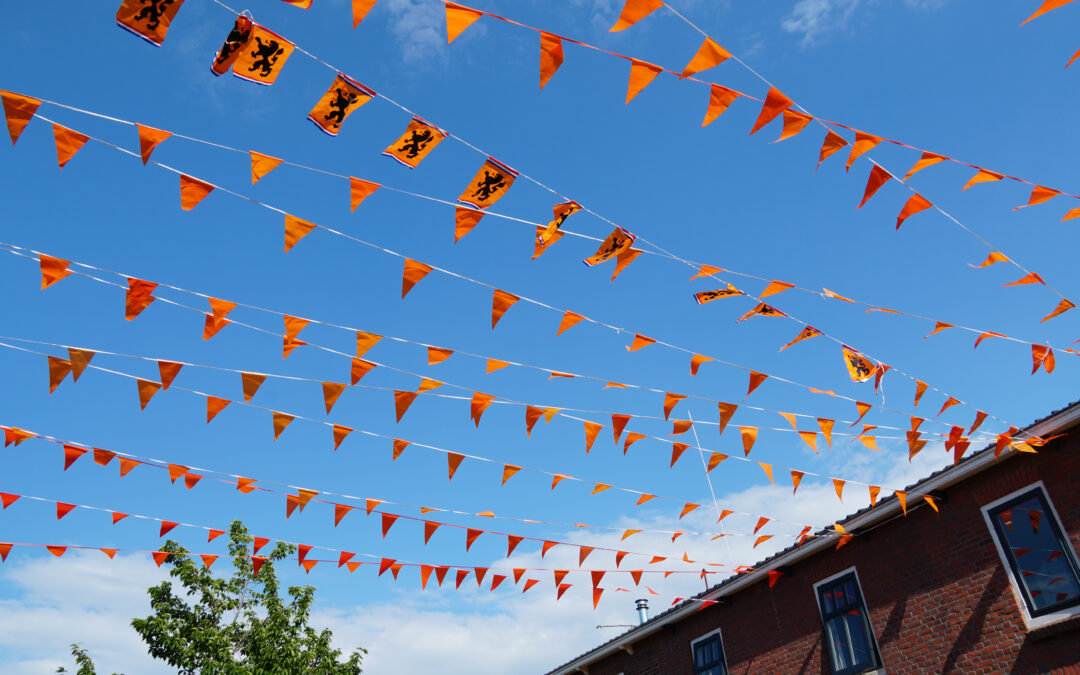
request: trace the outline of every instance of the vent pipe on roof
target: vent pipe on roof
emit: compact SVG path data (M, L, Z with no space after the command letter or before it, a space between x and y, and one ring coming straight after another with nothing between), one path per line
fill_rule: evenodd
M635 602L640 624L646 623L649 619L648 611L649 607L647 599L637 599Z

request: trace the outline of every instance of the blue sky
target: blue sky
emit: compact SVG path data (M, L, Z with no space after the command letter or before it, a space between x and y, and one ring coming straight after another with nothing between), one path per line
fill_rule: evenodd
M737 403L745 396L746 373L712 363L690 378L686 355L656 346L628 354L633 331L768 373L910 412L913 383L890 373L880 394L848 380L836 345L821 338L778 352L800 327L784 319L735 320L754 305L744 297L697 306L691 293L719 287L680 262L644 255L611 284L609 267L585 268L596 243L568 236L532 263L532 225L489 217L455 246L451 208L381 190L350 214L344 181L283 166L252 187L246 157L173 138L156 149L155 160L315 222L485 283L628 330L628 335L584 323L556 338L559 313L519 303L491 330L489 289L434 273L400 299L401 259L316 231L283 255L281 216L217 191L190 213L179 210L176 175L91 142L60 172L48 124L34 119L17 145L0 150L0 191L5 207L3 242L262 308L540 367ZM896 233L895 218L908 194L894 183L857 211L870 164L863 159L845 174L842 153L813 172L823 132L817 127L775 146L776 125L750 137L758 106L743 99L703 130L707 89L663 75L626 106L626 62L566 44L566 63L541 92L536 34L484 18L447 47L440 1L382 0L355 32L342 0L319 0L306 12L274 0L256 0L254 17L364 83L516 168L684 259L837 293L954 323L1067 347L1076 337L1076 311L1040 325L1058 298L1040 287L999 288L1021 275L1002 265L973 271L989 250L936 212L920 213ZM838 502L829 483L807 479L794 499L786 476L773 488L757 465L728 460L711 475L720 508L770 516L775 539L751 551L749 536L680 538L645 533L619 543L620 529L718 531L707 507L677 522L678 507L565 483L522 473L501 488L499 467L467 461L448 485L444 456L412 447L393 463L388 442L351 437L334 454L327 429L298 420L274 443L268 413L233 405L207 426L202 398L178 390L159 393L142 413L131 381L94 370L48 394L45 358L2 348L1 422L101 448L326 491L462 511L613 528L592 530L439 514L448 522L533 537L745 565L790 542L802 522L822 526L866 503L863 491ZM1080 137L1065 112L1076 108L1072 7L1017 28L1038 3L985 4L939 1L787 0L770 4L682 1L672 4L814 114L1065 191ZM296 52L272 88L211 75L208 67L233 18L210 0L187 0L159 50L115 28L113 3L12 4L0 10L1 88L451 201L481 165L484 156L448 140L413 172L378 154L406 127L409 116L379 98L352 114L337 139L320 134L305 118L334 72ZM556 604L550 571L525 595L507 582L498 591L421 589L415 568L393 579L322 564L310 573L280 565L285 582L318 585L317 621L332 627L342 646L369 647L368 673L414 672L440 662L446 672L492 673L545 671L615 634L594 626L634 623L630 576L609 577L598 611L592 609L585 576ZM505 538L485 536L466 554L461 535L442 530L424 547L419 524L399 521L384 541L378 520L352 512L337 529L323 504L285 520L282 500L205 481L189 492L154 469L137 469L124 479L84 458L64 473L59 448L35 439L0 453L0 490L219 528L240 517L256 535L425 563L500 567L577 567L576 551L524 544L505 562ZM707 504L711 493L694 450L669 470L670 445L643 439L624 457L606 429L585 457L580 422L558 417L525 439L520 406L494 405L475 428L466 401L421 397L399 425L387 390L351 388L328 416L313 382L267 381L254 404L492 459ZM41 292L36 262L5 253L0 260L8 312L0 335L127 354L318 380L345 380L343 359L304 346L282 362L279 340L235 325L204 343L198 314L157 302L134 322L123 321L123 292L74 275ZM8 673L42 672L66 661L66 643L85 642L104 671L159 672L126 624L149 611L144 589L163 575L146 555L68 552L62 559L18 548L0 568L0 660ZM775 298L777 307L1003 420L1023 425L1074 399L1072 356L1059 353L1056 373L1032 375L1024 346L950 331L922 340L933 325L790 291ZM943 164L916 175L913 187L1069 296L1076 221L1061 223L1068 199L1014 212L1029 191L1006 181L959 191L973 171ZM662 396L509 368L485 375L482 361L458 356L430 368L420 347L383 341L367 356L388 365L513 400L600 413L574 414L604 423L607 412L660 417ZM622 33L607 33L622 4L614 0L554 3L475 1L475 7L678 70L700 45L700 36L663 10ZM881 441L879 453L842 439L816 456L791 433L762 431L751 459L898 488L950 460L934 442L910 465L903 441ZM147 549L158 546L157 525L77 509L58 523L51 505L22 500L0 514L0 541ZM746 403L829 418L852 419L852 405L770 379ZM491 210L536 223L548 221L554 195L523 179ZM138 147L134 129L45 104L39 114L130 150ZM715 403L681 402L672 417L694 415L705 450L742 454L736 431L717 437ZM175 385L239 400L238 375L186 368ZM760 98L768 88L732 60L701 76ZM653 579L656 610L704 586L692 574ZM312 324L300 337L345 352L355 348L350 333ZM900 175L919 157L909 150L883 146L870 155ZM93 365L156 378L154 364L101 355ZM362 382L377 387L413 390L417 379L378 369ZM199 530L178 528L169 535L196 552L221 553ZM601 239L612 225L582 212L565 227ZM280 318L238 308L236 319L280 333ZM784 427L779 415L742 410L735 424ZM663 420L637 419L628 429L663 438L672 430ZM756 518L735 515L723 522L732 535L748 535ZM908 419L874 411L865 422L904 427ZM969 425L974 412L957 406L942 419ZM931 392L917 411L930 418L944 398ZM586 564L611 569L614 560L597 552ZM757 293L762 282L722 277Z

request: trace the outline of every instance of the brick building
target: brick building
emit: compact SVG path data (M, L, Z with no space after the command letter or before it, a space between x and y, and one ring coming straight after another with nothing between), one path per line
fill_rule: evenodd
M895 495L840 522L854 537L837 551L837 534L809 539L757 564L755 573L735 576L552 671L551 675L716 675L760 673L824 674L1037 673L1080 675L1080 432L1080 402L1029 426L1026 431L1043 438L1065 433L1032 454L1006 448L996 460L994 447L983 449L909 487L906 518ZM918 496L932 494L939 512ZM717 601L700 610L702 600Z

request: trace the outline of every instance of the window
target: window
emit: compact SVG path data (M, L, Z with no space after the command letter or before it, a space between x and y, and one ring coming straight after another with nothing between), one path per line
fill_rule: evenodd
M881 664L874 638L871 631L868 616L855 571L851 569L814 585L825 632L827 647L834 675L850 675L872 671L879 668Z
M1021 600L1027 619L1044 619L1034 623L1043 623L1080 612L1080 575L1076 555L1064 534L1058 517L1040 483L986 506L983 510L1016 593Z
M716 630L692 641L691 646L693 654L694 675L727 675L728 671L726 665L720 631Z

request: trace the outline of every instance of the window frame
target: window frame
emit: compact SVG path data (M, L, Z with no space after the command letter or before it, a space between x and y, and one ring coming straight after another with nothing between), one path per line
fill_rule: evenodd
M813 584L814 595L818 608L818 613L825 639L827 652L824 656L828 661L830 671L836 675L853 675L872 674L883 675L885 671L879 645L874 632L866 599L856 567L852 566L817 582ZM861 670L850 669L838 670L832 660L832 650L823 607L820 588L842 579L848 576L852 576L859 593L859 600L863 614L863 625L869 637L869 643L872 647L874 660L872 664Z
M1011 502L1021 502L1031 493L1038 493L1049 508L1044 513L1053 518L1050 524L1062 547L1065 556L1076 575L1080 580L1080 559L1043 482L1039 480L982 506L981 511L1002 565L1006 571L1015 600L1028 629L1032 629L1063 620L1080 614L1080 599L1076 604L1050 611L1042 612L1033 609L1027 592L1020 581L1020 572L1014 557L1005 552L1008 544L1004 542L992 514Z
M720 659L723 666L724 672L730 675L730 671L726 659L726 652L724 645L721 628L717 628L690 641L691 661L694 675L697 673L697 667L694 656L696 646L700 643L716 638L720 645Z

